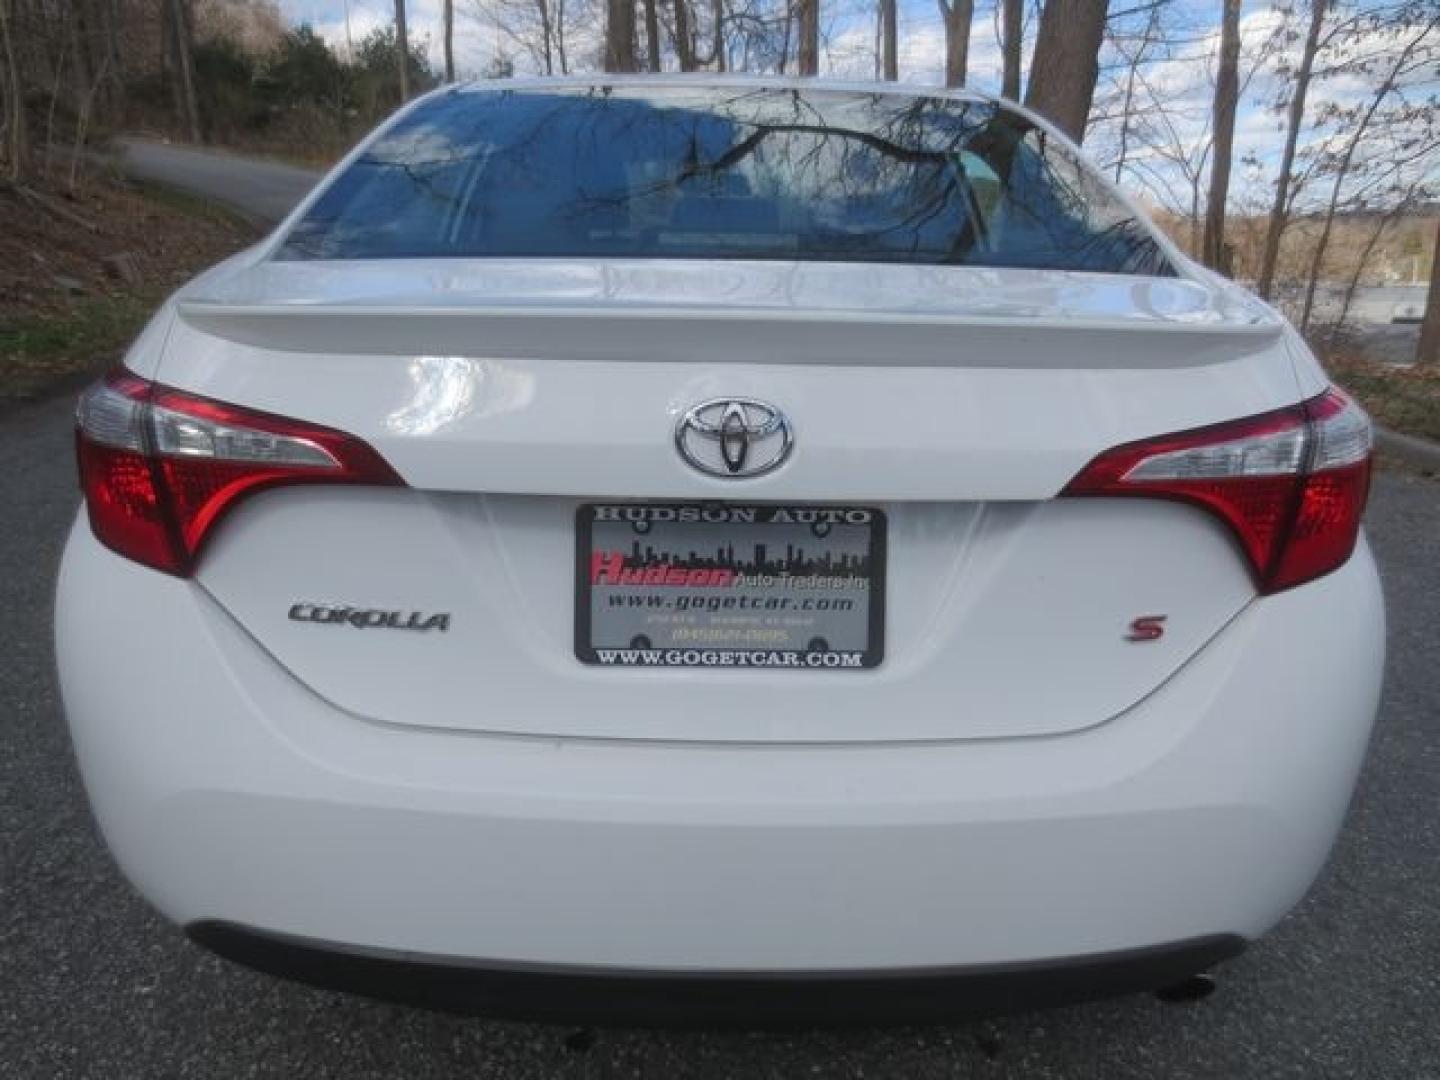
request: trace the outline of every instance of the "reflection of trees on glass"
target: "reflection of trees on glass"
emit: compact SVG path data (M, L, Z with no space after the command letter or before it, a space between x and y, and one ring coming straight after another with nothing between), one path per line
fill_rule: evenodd
M459 92L435 99L409 115L344 174L289 237L285 253L298 258L461 255L798 259L1024 266L1148 273L1169 272L1149 232L1089 172L1022 118L989 103L877 93L758 88L652 87L638 86Z

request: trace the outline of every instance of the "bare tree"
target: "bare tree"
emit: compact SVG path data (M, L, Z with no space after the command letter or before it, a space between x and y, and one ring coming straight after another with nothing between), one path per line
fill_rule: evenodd
M48 173L56 157L54 152L56 148L56 120L60 102L65 86L64 76L69 60L69 47L70 41L62 41L52 67L52 78L45 124L45 145L41 160L43 170Z
M1213 149L1202 248L1202 260L1213 269L1228 273L1224 236L1226 211L1230 179L1235 121L1239 94L1238 62L1240 47L1239 21L1241 0L1223 0L1218 69L1212 111Z
M409 100L409 47L406 17L405 0L394 0L398 80L401 104Z
M687 0L673 0L673 21L674 25L673 36L678 66L682 72L691 72L697 69L694 45L693 28L689 13Z
M11 26L13 19L13 0L0 0L0 49L5 68L5 106L3 122L3 150L7 174L12 182L18 182L28 164L28 118L25 110L23 81L21 77Z
M794 25L794 10L791 0L783 0L783 8L782 33L780 44L777 67L777 72L783 76L786 72L786 68L789 61Z
M882 57L883 59L885 38L884 29L884 10L885 0L878 0L874 29L873 58L874 81L881 81L883 77Z
M945 81L947 86L954 87L964 84L967 73L968 47L975 0L937 0L945 30L946 46Z
M177 99L187 136L193 142L203 141L193 61L193 29L190 17L188 0L168 0L167 8L171 35L170 40L174 49L173 58Z
M605 50L605 70L611 72L632 72L636 70L635 46L635 25L633 0L606 0Z
M712 39L710 58L716 70L722 72L727 71L726 22L725 0L712 0L712 21L711 25Z
M547 42L553 43L553 53L561 74L570 74L566 40L567 13L566 0L534 0L546 22L547 30ZM547 52L547 73L553 72L553 68ZM553 2L553 16L549 13Z
M516 46L530 56L536 67L546 75L569 72L566 31L569 14L565 0L471 0L467 11L471 17L509 38Z
M82 105L87 97L91 97L90 57L88 46L89 35L84 32L85 4L77 0L70 7L63 20L65 40L72 62L73 89L72 98L78 106Z
M1362 279L1371 266L1372 257L1383 236L1402 217L1416 208L1417 196L1425 186L1423 180L1416 180L1403 196L1397 197L1389 209L1377 215L1375 222L1353 262L1350 276L1343 293L1339 311L1328 336L1328 347L1333 350L1342 334Z
M1412 60L1440 21L1440 15L1433 15L1416 26L1407 27L1412 31L1403 48L1394 54L1393 62L1387 67L1368 104L1352 110L1335 109L1335 116L1347 133L1338 152L1327 156L1326 168L1333 178L1320 233L1311 257L1299 327L1302 333L1308 330L1314 308L1315 295L1336 216L1339 210L1343 193L1358 151L1382 107L1405 75L1412 70ZM1357 71L1370 71L1369 59L1350 66Z
M661 72L661 47L659 23L657 7L657 0L644 0L643 4L644 20L647 49L647 69L652 72Z
M1422 321L1416 359L1417 364L1433 367L1440 363L1440 222L1437 222L1435 247L1430 274L1426 305Z
M120 42L120 29L124 20L120 0L102 0L97 4L98 30L94 44L101 64L108 72L106 85L102 93L102 105L113 109L123 97L125 89L125 61Z
M1003 72L1002 77L1002 96L1013 101L1019 101L1021 94L1021 62L1023 47L1023 0L1001 0L1002 33L1001 40Z
M813 76L818 74L819 52L819 0L796 0L799 39L797 61L798 73L803 76Z
M1127 63L1125 84L1116 101L1109 103L1109 119L1118 120L1119 139L1111 165L1124 172L1175 218L1189 225L1189 239L1183 246L1193 254L1200 251L1200 221L1209 157L1213 143L1209 136L1210 111L1207 106L1198 104L1196 93L1176 93L1174 87L1159 77L1165 70L1152 64Z
M701 70L776 71L783 73L791 60L790 44L797 8L790 5L793 0L631 0L640 6L634 18L640 25L635 54L636 66L655 71L664 70L666 48L673 50L675 66L682 72ZM476 0L480 3L514 4L533 0Z
M91 77L89 86L85 88L81 96L75 124L67 182L68 189L73 194L77 189L84 157L84 149L97 98L107 79L110 57L106 55L102 58L99 69Z
M1150 121L1136 106L1143 71L1148 61L1152 59L1150 49L1164 37L1160 22L1162 7L1155 4L1149 9L1144 27L1134 45L1112 28L1106 30L1113 49L1123 62L1125 76L1119 104L1118 145L1113 166L1115 182L1120 183L1129 159L1132 137L1142 133Z
M1098 56L1104 33L1108 0L1045 0L1041 15L1025 104L1048 118L1077 143L1082 142L1099 71Z
M889 81L898 81L898 21L896 0L879 0L879 30L881 41L882 69L882 79Z
M1287 115L1285 139L1275 185L1274 199L1269 214L1257 287L1260 297L1270 299L1281 238L1287 223L1293 193L1292 176L1299 134L1303 123L1308 92L1320 43L1321 30L1327 13L1328 0L1312 0L1310 21L1299 67L1295 75Z
M453 83L455 79L454 52L453 47L454 25L454 0L443 0L442 13L442 28L444 63L444 78L446 83Z

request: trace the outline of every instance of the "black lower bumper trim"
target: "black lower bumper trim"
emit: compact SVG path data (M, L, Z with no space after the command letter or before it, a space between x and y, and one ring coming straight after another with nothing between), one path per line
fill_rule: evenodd
M422 955L384 952L269 933L221 921L200 921L186 928L191 939L221 956L262 971L314 985L432 1009L507 1018L585 1024L660 1024L786 1026L811 1024L932 1022L1066 1004L1098 997L1150 990L1171 984L1241 953L1245 942L1239 937L1219 935L1143 949L1055 961L975 967L885 971L776 973L700 973L482 963Z

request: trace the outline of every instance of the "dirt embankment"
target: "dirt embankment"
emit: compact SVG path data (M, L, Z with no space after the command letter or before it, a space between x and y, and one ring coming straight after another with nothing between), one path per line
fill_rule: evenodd
M115 362L155 308L171 290L201 270L256 240L254 227L218 206L157 188L136 186L112 176L91 174L72 196L60 185L33 180L21 187L0 185L0 335L0 406L40 397Z

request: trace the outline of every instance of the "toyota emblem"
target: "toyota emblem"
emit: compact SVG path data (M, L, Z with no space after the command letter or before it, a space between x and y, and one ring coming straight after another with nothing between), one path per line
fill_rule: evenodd
M747 398L718 398L702 402L690 408L681 416L675 431L676 446L686 462L703 473L726 479L742 479L763 475L779 467L788 457L794 439L790 422L779 409L765 402Z

